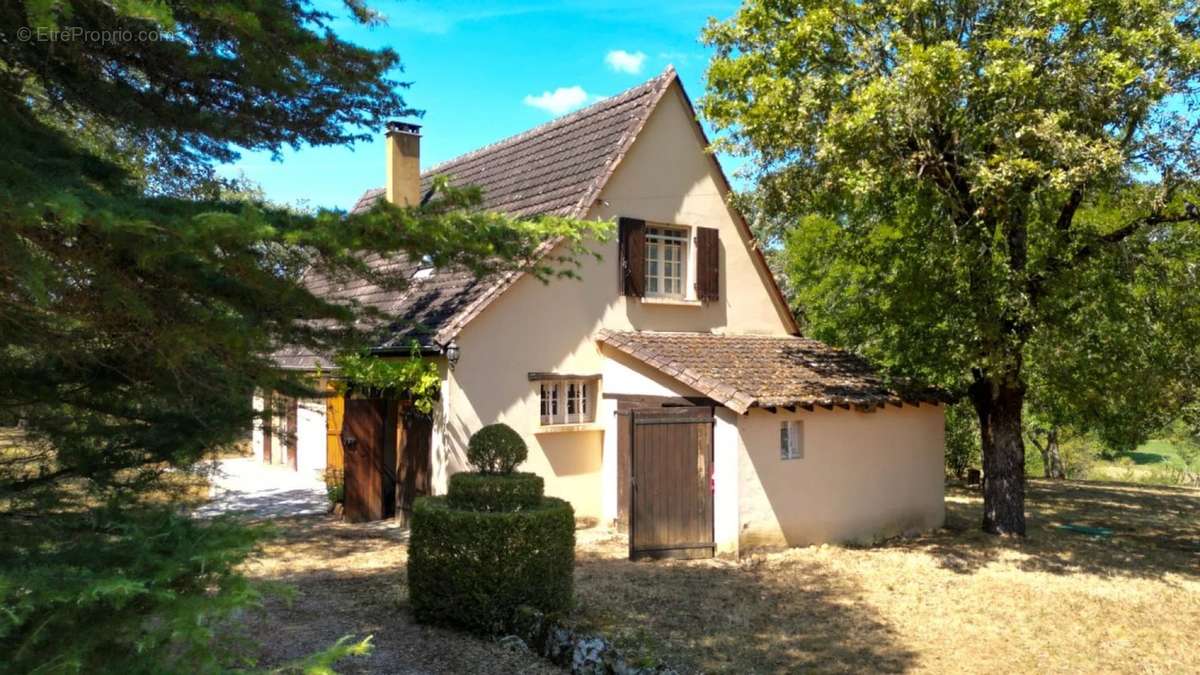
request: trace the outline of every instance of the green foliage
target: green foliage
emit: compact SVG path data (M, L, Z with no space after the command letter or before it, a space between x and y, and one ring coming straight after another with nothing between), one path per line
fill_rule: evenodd
M414 342L412 355L406 359L395 359L356 353L341 355L335 358L338 381L344 390L346 385L369 391L392 391L406 394L412 401L415 408L426 415L432 413L434 404L440 392L441 379L436 362L420 358L419 348Z
M467 452L468 462L482 474L510 474L527 456L527 447L520 435L504 423L495 423L483 427L472 435L469 441Z
M275 152L304 145L340 145L367 139L389 119L417 114L400 96L407 84L393 78L401 63L392 49L370 50L338 38L332 31L337 20L352 26L371 22L360 15L336 17L305 2L230 0L188 2L65 0L58 2L27 0L3 4L0 21L10 36L1 55L6 75L0 97L8 98L28 85L71 118L121 130L128 143L149 159L152 183L169 185L181 176L208 175L212 163L237 159L237 148ZM155 39L128 39L100 44L90 39L35 39L50 30L151 34ZM28 28L34 39L12 40L19 28Z
M255 549L264 532L223 518L202 523L162 509L132 514L101 509L87 514L4 521L0 544L0 650L4 655L3 671L18 672L77 673L112 672L212 672L233 661L240 643L233 639L227 620L260 604L261 594L237 569Z
M967 469L973 467L978 468L980 463L980 447L978 421L975 411L968 402L960 402L946 407L945 422L945 458L947 471L956 478L963 479Z
M415 501L408 562L408 583L412 608L418 621L452 626L490 636L507 630L520 606L533 607L549 615L558 615L570 609L573 601L574 513L568 502L546 497L534 508L508 512L455 509L442 497L424 497Z
M541 476L530 473L491 474L460 472L450 476L447 498L450 507L458 509L488 511L514 511L536 507L541 501L544 489L544 482Z
M753 198L764 223L784 231L787 273L811 335L856 349L894 372L968 394L1002 446L983 446L983 463L990 476L984 527L992 531L1023 532L1020 430L1024 391L1048 380L1080 397L1074 414L1096 409L1111 444L1126 447L1155 422L1146 411L1179 401L1176 389L1197 381L1200 307L1193 299L1200 254L1194 179L1200 158L1200 117L1188 114L1200 101L1200 24L1195 0L1072 2L929 1L924 3L748 0L731 20L710 24L705 38L716 49L701 110L722 133L720 147L748 157L759 186Z
M1172 444L1176 454L1184 467L1200 473L1200 429L1196 425L1195 414L1200 411L1194 405L1188 408L1187 414L1171 423L1166 430L1166 440Z
M211 449L242 436L256 415L249 402L251 391L275 391L285 396L320 396L301 374L276 370L270 355L283 344L316 354L355 354L376 343L393 318L370 308L334 303L315 297L300 283L303 275L319 272L340 283L364 279L387 289L403 289L409 280L367 268L368 254L426 257L438 266L457 266L481 275L524 268L543 278L571 275L588 242L605 235L610 225L551 218L519 220L480 211L480 191L437 183L437 197L419 208L403 209L383 203L361 215L322 210L303 214L250 199L196 198L191 190L157 192L126 167L96 153L109 146L65 132L61 115L110 124L113 135L152 135L177 154L154 152L156 162L182 156L194 167L226 160L231 147L279 150L286 144L345 143L365 136L345 125L370 124L406 111L388 79L372 80L396 63L394 53L364 51L323 32L324 18L301 3L172 3L173 33L156 43L120 42L106 52L102 74L96 59L74 57L90 47L82 43L18 42L0 55L0 144L0 298L0 406L49 449L34 461L0 464L0 494L25 495L80 476L104 489L154 480L162 463L185 468ZM124 4L79 2L95 10L51 14L64 26L146 21L116 14ZM45 119L46 104L21 88L34 80L47 97L61 97L54 120ZM26 3L10 3L0 10L5 26L27 24ZM187 92L168 105L127 89L169 97ZM560 254L544 255L547 240L561 241ZM67 85L46 79L57 74L83 78ZM416 370L412 384L426 386L429 372ZM251 44L235 41L240 36L265 41ZM139 168L169 174L168 166ZM62 58L62 71L46 66Z
M344 469L328 468L322 473L327 492L327 497L331 505L335 504L344 503L345 489L345 478Z
M232 571L250 548L248 535L222 521L204 524L131 510L163 477L189 470L208 453L244 437L255 419L252 391L276 391L283 397L321 397L306 375L278 370L271 355L283 345L320 355L361 353L399 320L378 310L316 298L301 281L308 274L322 274L336 283L366 281L388 290L403 290L409 280L367 266L372 255L422 258L482 275L522 269L544 279L571 275L592 239L604 237L611 226L552 218L518 220L480 210L480 191L435 183L435 200L411 210L382 203L367 213L279 208L247 189L216 178L216 167L244 149L282 153L287 147L341 145L375 136L388 119L415 114L402 100L395 52L361 48L338 37L334 26L371 24L379 19L354 0L346 18L329 15L307 0L237 0L157 2L146 0L17 0L0 8L0 148L0 408L6 421L19 420L29 442L0 456L0 578L2 659L15 670L156 672L215 671L238 662L214 622L257 602L257 593ZM157 40L12 40L20 29L156 34ZM48 515L98 503L114 504L105 516ZM545 254L550 240L561 242L554 255Z
M343 636L333 645L298 661L269 671L273 675L280 674L301 673L305 675L335 675L339 672L333 668L336 664L344 659L362 657L369 655L373 648L371 642L373 635L357 641L351 636Z

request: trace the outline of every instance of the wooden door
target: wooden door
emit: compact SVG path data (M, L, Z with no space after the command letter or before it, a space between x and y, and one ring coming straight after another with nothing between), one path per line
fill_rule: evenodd
M629 545L631 559L648 558L690 558L711 557L715 549L713 531L712 433L714 420L711 406L633 410L630 415L631 441L631 492Z
M342 431L342 444L344 451L345 488L344 515L351 523L384 518L383 468L386 411L385 400L376 398L346 399Z
M431 456L432 418L402 406L400 413L401 424L396 479L396 508L403 525L408 526L411 517L413 502L417 497L431 494L432 460Z
M341 438L345 406L345 398L340 395L331 395L326 401L326 423L327 429L326 452L326 465L328 469L339 470L343 469L343 450Z
M616 526L618 531L628 533L629 529L629 514L631 503L631 487L632 483L631 466L633 436L632 409L618 409L616 420L618 480L617 487L617 515Z

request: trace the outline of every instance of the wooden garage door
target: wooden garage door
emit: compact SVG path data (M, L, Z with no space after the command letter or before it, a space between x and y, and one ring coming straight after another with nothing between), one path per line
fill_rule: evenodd
M630 411L631 447L631 493L629 542L631 559L648 558L688 558L711 557L714 553L712 496L713 414L711 407L674 407Z

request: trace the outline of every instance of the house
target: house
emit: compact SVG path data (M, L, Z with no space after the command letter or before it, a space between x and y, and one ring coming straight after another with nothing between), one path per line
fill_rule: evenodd
M671 68L623 94L420 172L417 128L399 124L389 127L387 187L366 191L354 209L368 209L380 198L408 204L422 198L436 174L483 188L486 208L518 215L553 214L618 222L619 235L595 245L602 259L583 259L580 280L541 281L519 272L481 280L459 270L426 269L420 261L377 261L413 278L405 292L386 292L362 282L343 287L312 279L314 291L375 304L422 326L403 329L376 350L380 358L406 350L414 338L442 370L441 396L431 420L405 413L405 403L349 399L295 402L274 426L297 434L255 434L256 447L266 460L312 468L345 460L348 510L370 518L405 512L415 494L444 493L449 475L467 468L464 451L471 434L485 424L502 421L521 433L531 451L523 469L544 476L547 494L570 500L578 514L629 529L633 556L704 556L756 548L871 538L939 526L943 521L943 407L932 395L892 392L860 358L803 337L743 218L729 204L730 189L678 77ZM329 368L320 356L287 350L278 356L282 368ZM371 504L352 507L351 492L370 495Z

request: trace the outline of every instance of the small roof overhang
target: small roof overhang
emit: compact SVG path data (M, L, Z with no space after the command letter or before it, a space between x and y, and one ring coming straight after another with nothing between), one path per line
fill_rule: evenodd
M665 374L740 414L745 414L755 407L773 410L778 408L853 407L862 410L872 410L888 404L896 405L946 402L941 393L927 387L901 392L887 386L874 368L862 358L811 339L793 336L741 335L601 330L596 341Z

